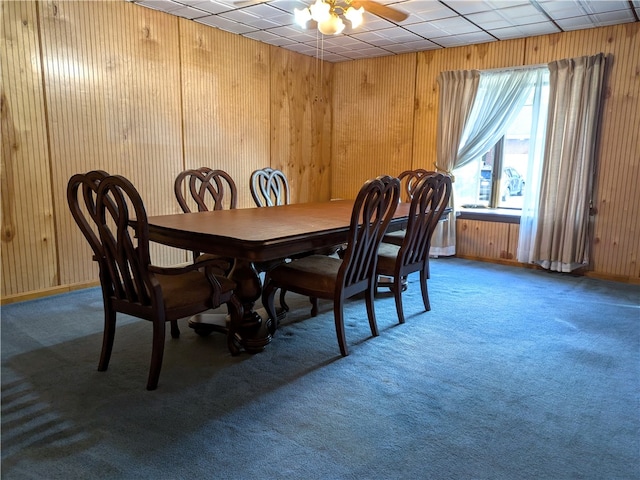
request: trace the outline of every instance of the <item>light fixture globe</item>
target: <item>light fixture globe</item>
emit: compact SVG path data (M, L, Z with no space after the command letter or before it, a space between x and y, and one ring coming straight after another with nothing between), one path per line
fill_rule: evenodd
M331 5L328 3L326 3L322 0L318 0L308 8L314 21L319 22L319 24L328 20L331 18Z
M318 23L318 30L325 35L336 35L341 33L344 29L345 25L341 18L335 14L331 14L327 20Z
M344 14L345 18L350 21L352 28L356 28L362 24L363 20L364 9L365 8L361 7L357 9L353 7L348 7Z
M306 28L308 21L312 19L311 11L307 8L302 9L294 8L294 15L296 23L302 27Z

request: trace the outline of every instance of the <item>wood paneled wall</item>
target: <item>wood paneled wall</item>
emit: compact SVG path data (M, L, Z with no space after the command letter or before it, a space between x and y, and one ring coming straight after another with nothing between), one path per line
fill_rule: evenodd
M2 303L97 283L97 272L88 246L72 219L66 202L66 183L72 174L98 168L126 176L138 187L150 215L180 212L173 193L173 181L180 170L204 165L225 170L235 179L240 194L239 208L254 205L248 190L250 172L268 166L284 169L292 182L292 197L301 201L330 199L330 156L332 65L316 69L312 58L119 0L115 1L27 1L1 2L2 128ZM168 264L186 260L185 252L158 246L151 252L155 263ZM319 109L316 95L322 98Z
M414 127L414 106L416 86L416 55L399 55L337 64L335 68L335 88L333 94L333 106L334 118L333 129L332 182L331 190L333 198L354 198L362 184L367 180L382 174L398 174L412 166Z
M396 174L408 168L434 168L438 104L437 74L442 70L488 68L541 63L560 58L604 52L610 56L599 149L596 188L598 214L594 222L594 275L640 283L640 188L640 24L636 23L539 37L341 63L333 65L123 1L24 1L0 3L2 150L1 191L2 303L97 282L97 274L86 243L69 215L65 195L66 183L71 174L98 168L125 175L137 185L151 214L178 212L172 189L173 180L181 169L206 165L231 172L242 194L239 206L252 205L247 188L250 171L269 165L284 170L291 183L294 202L353 197L365 180L383 173ZM512 260L517 226L465 221L458 230L459 252L475 257ZM153 260L166 264L186 258L182 252L157 247Z
M2 2L2 85L0 90L2 126L2 168L1 172L2 202L1 250L2 256L2 295L41 290L58 285L60 281L58 274L58 246L60 242L56 235L55 209L53 204L51 171L46 116L45 95L42 86L42 58L38 33L38 4L31 2Z
M248 187L250 171L270 165L269 112L270 71L269 58L269 46L240 36L230 34L181 19L180 25L180 41L182 82L176 90L182 92L184 140L184 159L186 168L197 168L204 165L212 167L220 165L236 180L239 195L238 208L254 206Z
M519 230L519 224L471 220L464 219L456 221L456 254L465 258L498 260L502 263L517 263L516 258Z
M284 49L273 48L271 58L271 166L281 170L286 174L292 188L290 202L297 203L326 200L331 198L331 133L332 121L331 94L333 87L333 65L308 56L298 56Z

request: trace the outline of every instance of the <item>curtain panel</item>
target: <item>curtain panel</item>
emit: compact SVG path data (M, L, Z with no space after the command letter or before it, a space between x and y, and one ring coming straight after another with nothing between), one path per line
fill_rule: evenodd
M461 137L466 126L477 91L480 78L480 72L476 70L470 71L455 71L441 72L438 76L437 81L440 91L437 139L437 160L436 167L438 171L450 174L454 168ZM456 230L455 217L455 199L452 191L450 203L452 210L448 217L448 221L440 222L432 237L430 254L434 256L450 256L455 255L455 234Z
M605 63L604 53L598 55L559 60L549 64L550 76L549 110L536 227L530 239L531 251L518 253L518 259L536 263L546 269L562 272L568 272L589 264L590 236L590 209L592 200L597 134L600 113Z

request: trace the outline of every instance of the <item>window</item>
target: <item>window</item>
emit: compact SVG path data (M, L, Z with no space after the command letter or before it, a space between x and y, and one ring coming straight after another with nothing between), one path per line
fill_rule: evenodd
M540 93L541 101L537 98L535 89L533 89L518 114L508 126L504 134L488 151L455 170L455 182L454 186L458 206L474 208L500 208L514 210L514 213L522 209L527 176L541 165L543 136L538 135L537 131L544 131L544 128L536 128L546 115L538 115L539 111L546 109L548 93L548 78L545 76Z

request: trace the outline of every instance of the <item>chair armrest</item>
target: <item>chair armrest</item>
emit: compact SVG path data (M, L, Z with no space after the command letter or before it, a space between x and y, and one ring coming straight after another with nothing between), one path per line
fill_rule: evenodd
M178 275L194 271L202 271L213 288L212 303L215 308L221 304L222 287L217 277L225 277L223 268L221 269L220 264L225 262L218 259L208 259L210 260L200 261L196 263L169 267L164 267L149 265L148 270L156 274L169 275Z
M222 259L207 259L205 260L197 260L193 263L188 263L165 267L153 265L148 266L149 271L156 274L169 275L178 275L193 271L199 270L201 269L210 270L212 274L224 275L225 268L229 263Z

